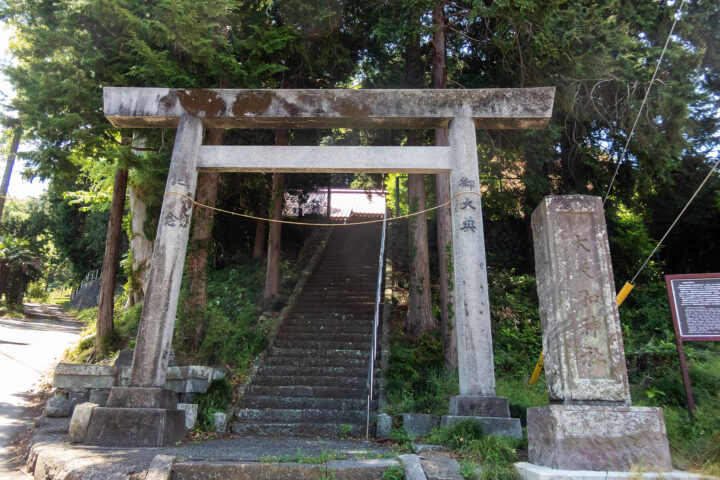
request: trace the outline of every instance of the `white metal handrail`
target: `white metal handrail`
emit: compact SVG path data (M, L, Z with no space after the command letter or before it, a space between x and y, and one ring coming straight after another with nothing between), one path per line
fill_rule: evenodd
M383 217L377 280L376 298L373 322L373 330L371 348L369 359L369 366L367 384L367 391L366 432L366 438L369 438L370 412L370 406L372 401L374 390L374 368L377 352L377 340L380 315L380 311L381 289L383 277L387 216L387 210Z

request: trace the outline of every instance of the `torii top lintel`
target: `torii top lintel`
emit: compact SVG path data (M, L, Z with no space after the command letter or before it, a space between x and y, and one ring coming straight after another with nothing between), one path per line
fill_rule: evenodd
M478 128L501 129L516 128L541 128L546 126L552 112L555 87L508 89L452 89L448 90L426 89L174 89L165 88L104 87L104 114L114 126L126 128L175 128L185 113L200 117L206 127L227 128L444 128L454 116L471 117Z

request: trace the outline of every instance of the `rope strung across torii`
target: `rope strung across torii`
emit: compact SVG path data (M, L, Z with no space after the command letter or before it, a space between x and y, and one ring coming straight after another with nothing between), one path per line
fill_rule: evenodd
M192 202L196 206L231 215L261 221L265 221L273 223L288 224L306 226L353 226L394 221L415 216L442 208L449 205L455 198L461 195L474 195L482 197L482 194L472 191L465 191L459 192L452 196L447 202L419 211L400 216L389 218L385 220L381 219L371 220L349 223L311 223L283 220L279 220L239 213L200 203L189 196L180 192L170 191L164 194L163 197L172 194L178 195Z

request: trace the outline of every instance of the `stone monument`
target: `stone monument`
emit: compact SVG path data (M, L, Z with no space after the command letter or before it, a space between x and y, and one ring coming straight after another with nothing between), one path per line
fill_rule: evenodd
M626 471L636 464L654 471L667 471L672 468L662 409L631 406L621 328L616 300L607 233L601 198L581 195L546 196L532 215L537 284L543 335L544 360L550 406L528 409L529 461L535 464L556 469L577 470L611 470Z

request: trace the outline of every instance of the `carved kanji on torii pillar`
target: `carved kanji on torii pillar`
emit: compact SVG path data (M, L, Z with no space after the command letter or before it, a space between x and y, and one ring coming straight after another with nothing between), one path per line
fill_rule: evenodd
M451 173L455 315L458 340L460 395L452 399L447 423L463 416L480 416L487 432L521 436L519 420L510 418L507 400L496 396L482 216L475 130L479 128L496 129L543 128L551 116L555 88L546 87L525 89L438 90L261 90L134 88L104 88L104 113L113 126L125 128L178 128L175 142L128 387L113 388L106 407L95 409L86 438L86 444L125 446L153 446L171 443L183 437L183 412L176 409L176 398L164 388L193 205L198 170L245 172L352 172ZM449 128L449 146L417 147L300 147L268 146L202 146L202 128L341 128Z

